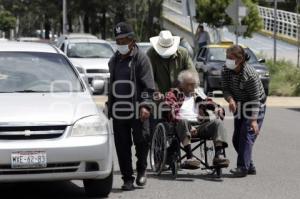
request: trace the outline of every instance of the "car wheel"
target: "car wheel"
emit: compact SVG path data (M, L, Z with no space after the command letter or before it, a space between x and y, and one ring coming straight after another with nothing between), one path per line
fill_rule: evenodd
M85 191L87 196L90 197L107 197L111 191L112 190L113 176L113 172L112 170L110 174L107 178L103 179L94 179L96 180L91 179L87 180L83 180Z

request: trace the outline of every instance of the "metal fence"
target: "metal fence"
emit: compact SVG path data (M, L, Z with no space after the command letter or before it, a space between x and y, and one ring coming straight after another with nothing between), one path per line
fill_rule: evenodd
M298 37L298 23L297 14L292 12L289 12L281 10L277 10L277 33L293 39L297 39ZM260 6L258 6L260 15L263 20L264 24L264 30L268 31L273 32L274 22L274 9Z

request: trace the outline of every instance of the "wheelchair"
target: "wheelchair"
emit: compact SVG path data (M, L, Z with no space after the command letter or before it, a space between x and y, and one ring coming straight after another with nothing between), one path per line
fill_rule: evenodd
M180 143L180 141L175 131L175 124L163 121L159 121L155 127L152 137L151 145L150 150L150 163L152 171L158 175L165 171L171 170L173 178L176 179L178 174L178 172L181 168L181 163L186 157L185 152L183 156L182 153L184 150ZM215 174L217 178L221 178L222 172L222 167L214 166L213 163L213 159L215 155L214 142L209 138L191 138L192 145L192 151L200 150L200 156L198 157L194 154L195 158L200 161L200 167L202 170L206 170L208 174L214 176ZM223 150L224 157L226 157L225 150Z

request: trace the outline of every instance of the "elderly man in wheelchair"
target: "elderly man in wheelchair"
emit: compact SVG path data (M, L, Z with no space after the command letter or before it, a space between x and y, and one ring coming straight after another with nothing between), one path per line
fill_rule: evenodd
M159 128L165 128L171 124L175 137L179 140L183 147L180 147L184 150L186 159L181 167L185 169L196 169L200 167L200 163L203 163L207 167L211 167L194 156L191 144L193 139L203 140L212 140L215 153L212 163L212 167L223 168L229 166L229 160L225 158L225 149L228 145L226 140L227 134L222 121L224 119L225 113L224 109L207 97L200 89L196 89L199 82L198 74L196 74L192 71L186 70L180 73L178 77L178 86L167 93L164 100L164 112L163 117L165 122L164 126L160 122L156 127L152 141L152 149L150 153L152 153L152 162L158 162L164 159L163 157L159 157L159 154L155 153L155 146L158 146L160 142L157 141L159 132ZM214 113L215 117L214 119L210 119L209 110ZM169 156L168 151L171 146L164 146L167 150L164 155ZM164 164L170 164L166 159ZM184 158L180 157L181 161ZM202 144L206 144L204 141Z

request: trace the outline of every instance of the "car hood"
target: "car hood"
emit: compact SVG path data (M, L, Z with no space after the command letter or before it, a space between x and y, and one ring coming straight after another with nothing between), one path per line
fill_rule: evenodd
M71 62L76 66L80 66L85 69L106 69L108 72L108 66L109 58L76 58L70 58Z
M92 98L89 94L85 93L50 93L46 94L36 93L4 93L0 95L0 126L29 126L52 125L72 125L76 121L81 118L92 115L99 115L100 113L97 108Z

